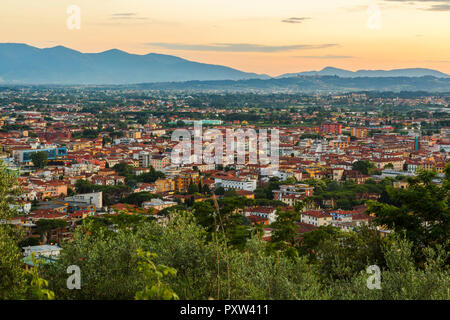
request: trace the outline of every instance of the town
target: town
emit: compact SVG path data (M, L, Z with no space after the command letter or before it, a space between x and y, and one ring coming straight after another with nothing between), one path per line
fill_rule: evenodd
M360 92L336 95L163 92L104 88L57 88L11 87L0 90L0 143L1 159L7 171L17 179L19 191L12 206L16 213L4 222L20 229L25 235L20 244L26 267L34 267L33 255L53 261L61 255L65 244L73 241L76 230L84 221L100 219L113 231L122 223L152 221L165 226L174 212L191 212L207 231L214 234L216 213L220 214L226 240L236 248L244 248L255 233L268 245L280 237L280 222L290 215L298 215L289 221L293 226L292 243L301 243L309 234L328 226L349 234L364 226L372 226L381 238L390 235L393 226L377 221L375 212L370 210L368 203L382 201L390 188L406 190L420 172L433 172L432 183L440 187L446 179L446 166L450 160L450 95L446 94ZM172 153L178 142L173 140L174 130L186 130L192 138L199 123L201 134L210 129L224 142L227 130L234 129L261 131L267 129L279 131L275 163L250 163L251 151L249 139L243 138L245 163L235 161L237 157L227 155L224 148L220 161L198 159L193 147L187 161L175 162ZM202 151L210 147L211 139L199 139Z

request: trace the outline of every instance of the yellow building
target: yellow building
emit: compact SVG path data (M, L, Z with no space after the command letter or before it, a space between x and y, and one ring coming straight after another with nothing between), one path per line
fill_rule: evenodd
M84 141L76 141L70 142L68 146L70 151L78 151L83 149L90 148L92 145L92 141L88 140Z
M155 181L155 185L157 193L163 193L168 192L175 191L175 181L172 179L159 179Z
M141 139L141 132L139 131L132 131L128 133L128 137L134 139Z
M190 184L198 184L202 182L202 178L199 173L200 172L194 171L186 171L188 172L183 172L178 175L174 178L175 182L175 189L180 192L187 191L188 188Z

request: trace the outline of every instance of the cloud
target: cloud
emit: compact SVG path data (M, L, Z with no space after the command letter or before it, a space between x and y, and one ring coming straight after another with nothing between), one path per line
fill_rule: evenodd
M139 14L131 12L124 12L120 13L116 13L108 15L105 20L100 20L92 25L107 26L113 26L120 27L126 25L126 26L131 25L147 25L151 24L168 25L178 25L179 23L175 21L165 21L147 17L143 17L139 16Z
M450 60L425 60L425 62L438 63L450 63Z
M290 17L292 18L285 19L280 22L292 24L299 24L307 20L312 19L308 17Z
M414 3L427 3L431 2L440 3L450 3L450 0L385 0L383 1L394 2L403 2L411 4Z
M347 59L354 58L353 56L337 55L323 55L321 56L295 56L296 58L300 58L317 59Z
M387 1L404 2L450 2L450 0L385 0L383 1Z
M306 44L272 46L255 44L241 43L224 43L202 44L194 44L172 43L151 42L146 44L149 46L172 50L202 51L231 52L261 52L266 53L286 51L299 50L320 49L338 46L338 44L318 44L314 45Z
M385 0L383 1L392 2L402 2L410 5L417 4L417 3L430 4L431 6L424 8L422 7L417 9L429 11L450 11L450 0Z
M148 18L144 17L139 17L137 13L127 12L123 13L115 13L110 15L109 19L114 20L148 20Z
M354 5L350 6L340 7L340 9L344 10L344 11L353 13L356 12L360 13L361 12L367 12L367 11L370 6L370 4L363 5L357 4L359 5ZM394 2L400 2L404 0L383 0L386 2L379 2L375 4L381 9L385 10L394 8L398 8L399 5L402 5L400 4L394 4ZM404 1L411 4L413 2L411 1Z
M128 16L135 16L138 14L134 13L114 13L116 14L111 14L111 16L125 17Z
M437 5L432 5L432 6L424 10L431 11L450 11L450 4L435 4Z

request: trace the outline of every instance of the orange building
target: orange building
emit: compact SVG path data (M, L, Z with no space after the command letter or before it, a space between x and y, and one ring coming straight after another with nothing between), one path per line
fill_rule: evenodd
M175 181L172 179L159 179L155 181L156 192L158 193L162 193L174 191L175 189Z
M354 127L356 128L351 128L351 136L358 138L362 138L367 137L367 128L358 128Z
M174 178L175 184L175 189L180 192L186 191L188 188L190 184L198 184L202 182L202 178L199 173L199 172L191 170L190 171L186 171L181 173Z

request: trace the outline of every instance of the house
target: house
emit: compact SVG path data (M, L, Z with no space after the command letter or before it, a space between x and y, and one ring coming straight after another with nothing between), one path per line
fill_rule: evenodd
M351 180L358 184L364 184L370 177L359 172L360 171L354 170L345 170L343 175L346 181L350 181Z
M164 169L166 167L170 165L170 159L168 156L162 155L153 155L150 160L150 164L155 170L160 171Z
M52 197L66 196L68 190L67 183L62 181L50 181L50 182L45 183L46 191L50 193L50 197L54 198Z
M157 193L162 193L171 192L175 190L175 183L173 179L168 178L166 179L159 179L155 181L156 194Z
M307 224L313 225L318 227L322 226L326 226L331 224L333 219L332 216L320 210L310 210L301 213L301 222Z
M167 208L177 205L177 203L172 201L163 201L162 199L158 199L156 198L149 201L147 201L142 203L142 207L145 209L149 209L151 208L159 211L164 209Z
M12 204L10 205L11 209L15 209L17 212L27 214L31 211L32 203L27 201L22 200L18 200L17 203L18 204Z
M92 204L95 205L96 209L100 209L103 207L102 196L102 192L97 192L95 193L79 194L69 197L67 197L63 200L68 201L70 201L88 204Z
M135 213L139 211L139 209L136 205L120 203L118 203L111 206L110 205L109 211L112 213L120 214L122 213L127 214L131 214Z
M188 190L189 185L202 183L202 178L199 173L198 171L188 170L186 170L175 176L173 179L175 183L175 189L179 192L183 192Z
M95 204L91 203L72 201L67 201L68 207L68 213L81 212L82 212L88 215L94 215L96 211L96 207Z
M291 206L307 197L312 196L315 188L306 184L302 184L296 183L298 184L284 185L280 185L278 190L273 190L274 195L274 199L281 201Z
M306 195L302 194L288 194L286 195L280 195L277 200L281 201L289 206L294 206L298 203L302 201L306 198Z
M250 199L254 199L254 193L250 191L242 190L237 190L236 193L237 197L238 196L244 197Z
M36 257L58 257L62 248L61 248L57 245L40 245L38 246L33 246L23 247L22 249L24 250L23 255L25 256L29 256L33 254L34 253Z
M67 213L61 213L56 211L52 209L39 209L31 212L28 216L32 222L34 222L41 219L64 219L67 217Z
M247 217L252 216L256 216L261 217L267 219L269 223L273 223L276 219L277 215L276 214L276 209L272 207L254 207L250 208L246 208L245 211L244 215Z
M396 171L402 171L403 169L403 165L406 161L402 158L383 158L381 159L373 159L372 161L378 169L383 169L387 166L388 166L392 165L392 169Z
M408 181L401 180L399 181L394 181L393 183L393 187L399 189L407 189L409 185Z
M252 225L258 224L269 225L269 220L270 219L255 215L250 215L246 217L250 222L251 226Z
M23 261L27 270L30 267L34 267L34 264L32 256L34 255L36 260L37 260L41 263L50 263L55 261L59 256L62 249L56 245L39 245L37 246L30 246L21 248L24 250L23 254L24 256Z
M65 214L68 212L68 204L63 202L57 201L53 201L41 202L39 205L38 210L50 210L58 213Z
M298 222L296 223L298 227L297 232L300 236L300 237L305 233L313 231L317 229L318 227L314 225L301 222Z
M215 188L223 187L226 190L233 189L249 191L253 192L256 188L257 187L257 183L256 179L253 179L249 177L242 178L238 177L230 176L226 176L228 177L216 177L214 181L215 183Z
M136 187L134 191L135 192L147 192L154 193L156 192L156 188L155 183L137 183Z
M113 186L121 184L125 184L125 177L120 176L116 175L104 176L100 175L96 175L91 178L92 183L98 185L109 186Z
M333 220L348 221L352 221L352 215L357 213L356 211L352 210L353 211L347 210L343 210L339 209L337 210L330 210L329 209L328 214L330 214Z
M332 179L336 181L341 181L344 173L344 169L342 168L332 168Z

